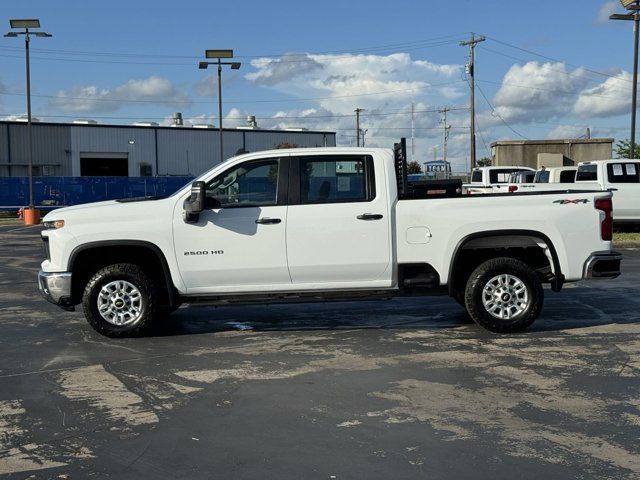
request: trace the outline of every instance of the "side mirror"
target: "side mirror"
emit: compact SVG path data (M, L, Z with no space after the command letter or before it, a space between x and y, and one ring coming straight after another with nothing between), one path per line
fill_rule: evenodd
M183 205L184 209L184 218L185 222L190 223L197 222L199 218L199 215L203 210L205 206L206 190L206 183L203 181L196 181L192 184L190 197L185 200Z

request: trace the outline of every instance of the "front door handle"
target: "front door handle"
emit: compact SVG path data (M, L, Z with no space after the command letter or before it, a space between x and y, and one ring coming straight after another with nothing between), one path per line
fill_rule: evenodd
M357 219L370 221L371 220L379 220L383 218L383 214L376 214L366 213L357 216Z
M256 225L257 224L277 224L281 223L281 219L277 218L273 218L263 217L264 218L259 218L255 220Z

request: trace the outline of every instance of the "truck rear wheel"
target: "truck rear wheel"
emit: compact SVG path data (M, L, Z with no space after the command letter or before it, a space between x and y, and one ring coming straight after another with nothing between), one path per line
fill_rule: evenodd
M495 333L513 333L523 331L534 322L539 315L543 305L544 295L541 282L535 271L522 261L506 257L490 259L478 266L468 279L465 291L465 306L472 319L481 326Z
M151 279L139 266L133 264L121 263L107 266L95 273L88 282L83 293L83 307L84 313L89 323L98 333L110 337L124 337L138 335L148 328L153 319L161 313L157 288Z

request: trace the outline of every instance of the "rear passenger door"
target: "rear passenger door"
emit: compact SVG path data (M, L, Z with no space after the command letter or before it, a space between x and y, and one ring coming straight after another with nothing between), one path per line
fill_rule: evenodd
M390 206L383 162L369 155L350 155L312 155L300 157L291 157L290 169L289 204L287 216L287 257L292 282L302 288L329 288L380 287L391 286L392 278L391 257Z

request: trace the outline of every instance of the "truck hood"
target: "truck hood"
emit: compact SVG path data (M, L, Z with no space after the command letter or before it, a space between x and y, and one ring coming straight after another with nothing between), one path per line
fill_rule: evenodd
M113 213L125 214L131 211L136 211L140 210L141 203L144 204L151 203L156 204L165 200L157 197L142 197L120 200L112 200L83 204L61 208L53 210L44 217L42 221L49 221L63 219L84 217L85 215L98 216L109 216Z

